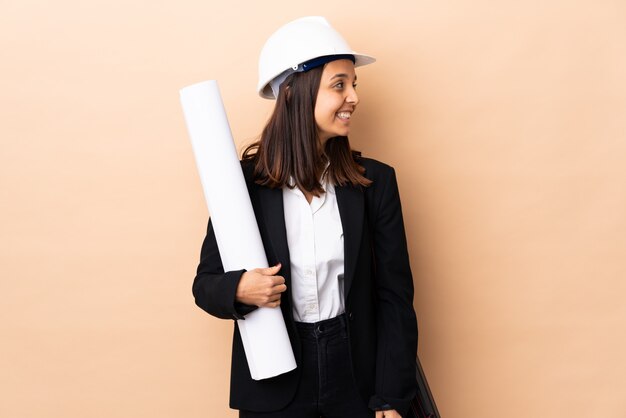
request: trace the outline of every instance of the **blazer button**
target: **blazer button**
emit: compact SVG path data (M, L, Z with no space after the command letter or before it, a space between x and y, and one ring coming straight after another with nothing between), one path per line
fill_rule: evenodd
M352 321L353 319L353 313L351 312L349 312L348 315L349 320Z

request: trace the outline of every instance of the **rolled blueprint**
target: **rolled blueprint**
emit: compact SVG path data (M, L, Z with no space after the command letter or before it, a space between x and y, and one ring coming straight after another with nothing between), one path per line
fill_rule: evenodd
M268 267L268 263L232 136L216 80L209 80L180 89L180 98L199 173L222 261L225 271ZM245 316L246 320L237 320L252 378L259 380L279 375L294 369L296 364L284 321L280 308L260 308Z

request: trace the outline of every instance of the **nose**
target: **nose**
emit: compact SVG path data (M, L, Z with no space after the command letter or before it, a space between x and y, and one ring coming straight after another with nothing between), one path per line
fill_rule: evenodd
M347 94L346 101L346 102L351 104L355 107L359 102L359 100L358 95L354 87L351 87Z

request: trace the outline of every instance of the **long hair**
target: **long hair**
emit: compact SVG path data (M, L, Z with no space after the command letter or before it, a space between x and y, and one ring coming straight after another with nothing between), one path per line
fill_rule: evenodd
M347 136L339 136L328 139L322 149L318 135L314 112L323 66L304 72L294 73L287 78L280 87L274 110L263 130L259 140L246 148L243 153L243 160L254 163L254 177L256 183L270 188L297 187L316 196L324 192L320 182L322 176L335 185L369 186L371 181L363 176L365 169L356 162L361 153L351 150ZM293 180L290 184L290 176Z

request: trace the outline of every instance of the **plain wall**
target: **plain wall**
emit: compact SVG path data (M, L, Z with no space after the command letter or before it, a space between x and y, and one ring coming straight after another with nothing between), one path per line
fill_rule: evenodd
M626 4L622 1L366 1L266 2L3 0L0 11L0 417L236 417L227 407L232 323L212 318L194 305L191 287L208 216L178 97L179 88L207 79L218 79L235 138L240 147L257 137L273 105L255 95L257 57L264 40L280 25L303 15L325 15L355 49L378 57L378 63L358 70L361 103L353 119L352 146L397 168L416 290L415 303L420 329L419 354L444 418L481 418L626 416L626 216Z

